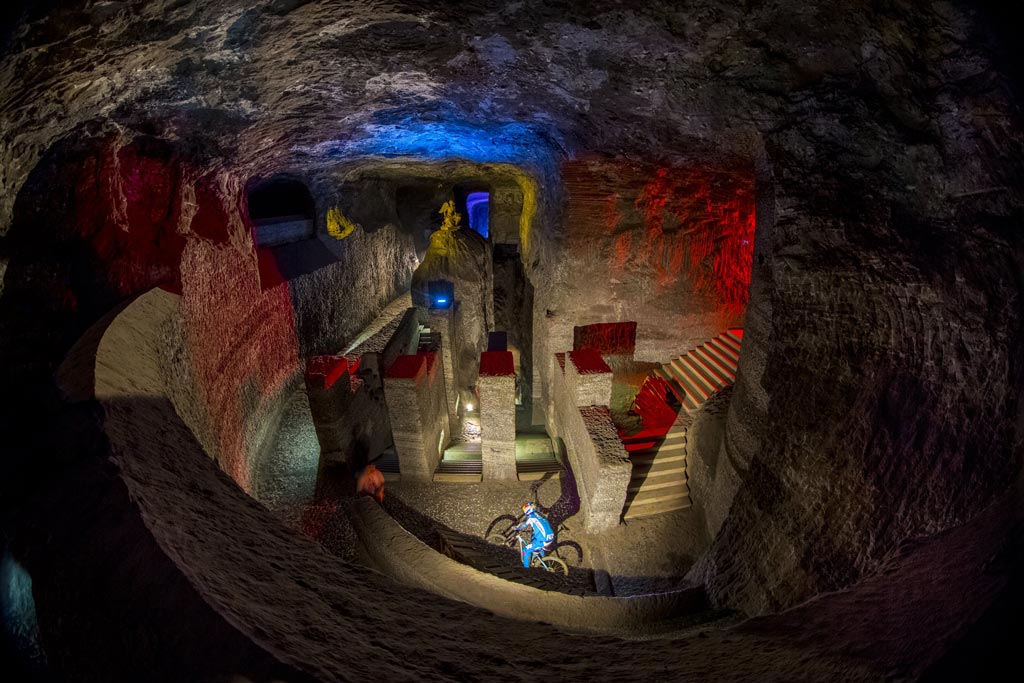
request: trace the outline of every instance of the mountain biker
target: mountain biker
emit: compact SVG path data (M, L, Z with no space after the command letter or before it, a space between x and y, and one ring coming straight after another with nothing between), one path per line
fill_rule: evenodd
M529 527L532 531L532 536L529 544L522 547L522 560L524 568L529 568L532 554L542 555L554 544L555 534L548 520L539 512L535 503L528 502L521 507L525 516L525 520L514 529L521 532Z

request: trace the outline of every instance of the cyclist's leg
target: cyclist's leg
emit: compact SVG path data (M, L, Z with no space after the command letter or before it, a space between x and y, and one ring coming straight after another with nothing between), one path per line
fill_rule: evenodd
M529 544L524 546L523 551L522 560L524 568L530 568L533 555L542 550L542 544L532 540Z

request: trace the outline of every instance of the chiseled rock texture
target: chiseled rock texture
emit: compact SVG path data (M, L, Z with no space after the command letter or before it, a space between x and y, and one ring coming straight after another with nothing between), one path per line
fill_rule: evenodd
M57 546L70 549L80 577L119 576L133 560L188 577L173 588L204 621L218 612L265 656L325 679L398 674L411 662L419 677L467 678L471 661L482 680L534 679L537 669L513 667L508 632L525 648L538 642L479 612L454 640L437 638L437 623L459 622L468 609L369 582L368 573L291 546L293 538L243 493L246 450L255 447L254 417L274 404L308 353L331 353L396 294L415 266L416 235L366 220L359 228L382 247L351 241L354 258L278 285L261 266L245 220L245 185L253 178L289 171L308 179L321 208L333 205L333 168L351 159L491 162L522 168L521 255L534 292L534 380L555 374L552 354L569 349L572 327L637 313L640 326L671 320L676 332L659 338L672 347L719 319L702 299L692 320L673 311L681 287L637 265L650 225L627 206L634 186L609 189L624 217L587 252L571 252L562 170L584 158L646 169L751 166L757 223L744 348L718 460L735 466L739 489L697 572L715 602L762 616L729 633L651 642L644 667L615 647L567 647L545 629L546 661L566 676L646 681L666 673L721 680L869 680L991 674L1019 602L1022 531L1019 523L1024 371L1021 127L1010 20L964 2L839 3L773 0L630 3L467 2L157 2L33 3L0 38L0 386L17 388L17 401L0 415L5 442L2 499L16 509L2 519L32 577L57 670L103 680L104 672L76 668L73 654L88 654L100 611L125 596L104 585L89 597L69 579ZM216 461L183 462L156 442L160 429L134 436L153 460L126 492L101 463L105 447L96 416L62 402L49 377L76 339L111 308L156 285L181 292L181 353L196 414L181 415ZM139 675L151 650L174 662L194 652L191 639L131 643L121 671ZM143 540L155 527L167 536L117 555L81 547L78 538ZM129 587L151 613L168 614L158 585L136 573ZM322 623L291 629L282 615L315 608ZM278 588L279 600L251 613L253 591ZM65 631L62 601L91 618ZM620 237L630 278L611 279ZM174 412L162 404L131 410L163 419ZM103 489L74 485L76 472L102 479ZM382 649L360 633L395 632ZM282 574L313 587L275 585ZM215 552L231 540L231 557Z

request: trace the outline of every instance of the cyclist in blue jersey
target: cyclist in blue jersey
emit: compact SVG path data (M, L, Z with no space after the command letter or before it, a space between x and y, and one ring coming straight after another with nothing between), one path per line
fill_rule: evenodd
M522 560L524 568L529 568L532 554L541 555L551 548L555 540L555 534L548 520L540 514L535 503L529 502L523 505L524 521L516 527L516 531L522 531L529 528L533 531L530 543L522 547Z

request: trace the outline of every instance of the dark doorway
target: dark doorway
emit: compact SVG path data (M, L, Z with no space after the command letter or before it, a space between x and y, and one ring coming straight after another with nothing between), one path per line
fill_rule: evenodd
M507 344L520 350L520 373L522 385L522 398L524 406L532 403L532 379L533 305L534 294L533 288L525 274L517 244L495 244L493 250L493 260L495 329L507 332Z
M276 246L313 237L315 226L315 206L313 198L305 184L294 178L278 176L268 180L257 182L250 186L247 199L249 217L254 227L254 234L257 246L262 247Z

